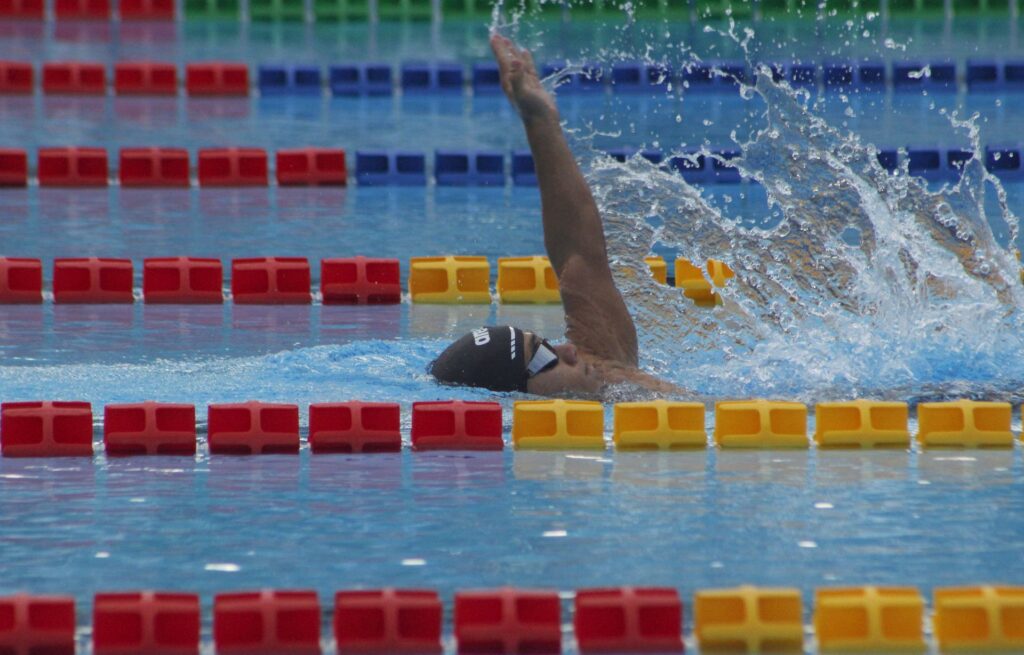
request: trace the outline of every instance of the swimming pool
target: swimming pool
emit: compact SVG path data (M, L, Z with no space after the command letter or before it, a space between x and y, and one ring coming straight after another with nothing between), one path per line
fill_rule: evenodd
M1021 447L998 451L746 452L707 450L684 453L411 453L369 456L273 455L239 459L201 453L195 458L0 459L2 592L69 593L78 599L78 626L89 626L92 593L120 588L197 591L206 605L216 592L266 587L316 589L324 603L336 589L391 586L436 588L448 604L455 590L506 585L560 589L627 585L676 587L684 595L686 635L692 634L694 590L749 584L798 588L808 609L815 587L872 584L933 588L987 582L1023 585L1024 513ZM506 305L345 307L62 305L47 302L37 307L0 306L0 400L73 399L105 404L153 399L196 404L202 434L207 404L259 400L298 403L305 428L309 403L352 399L401 402L406 439L411 401L439 399L491 400L492 393L434 385L423 369L450 337L483 323L513 323L552 336L563 334L562 312L555 307ZM48 285L55 257L106 256L134 259L181 254L200 257L299 256L315 260L359 254L399 258L406 281L408 257L452 253L498 257L541 253L538 194L533 188L353 187L343 188L23 189L0 192L1 254L41 258ZM813 401L861 396L911 400L968 396L1020 402L1021 352L1010 325L986 331L970 321L993 320L995 302L971 285L968 300L941 306L950 318L922 338L922 326L856 322L838 329L829 316L847 317L810 287L795 286L800 306L824 311L780 315L797 329L768 331L748 354L734 341L677 321L707 327L704 316L684 306L649 326L646 366L711 398L768 397ZM356 150L452 148L508 152L526 145L503 98L453 97L192 99L36 95L0 98L0 141L5 147L178 145L279 148L325 144ZM235 58L249 63L479 59L485 57L484 27L462 23L302 26L187 22L168 26L53 25L3 31L5 57L30 61ZM612 147L723 148L763 126L764 102L684 92L682 98L641 95L563 96L562 109L614 231L625 229L655 201L665 209L650 224L668 228L653 250L667 256L692 254L682 237L689 217L681 181L634 162L613 165L598 152ZM969 146L969 135L951 128L942 107L978 111L982 143L1014 143L1020 135L1019 91L980 93L902 93L825 94L812 112L880 147ZM885 35L908 48L884 51L894 59L1020 56L1015 20L968 18L947 26L940 20L893 21ZM621 30L603 23L527 21L524 31L549 59L598 57L609 42L633 56L660 22ZM759 60L878 56L876 36L829 47L836 23L758 23ZM707 185L703 198L748 226L774 227L780 210L766 205L763 184ZM710 58L741 56L737 43L687 22L664 28ZM1009 207L1020 210L1024 183L1005 178ZM710 240L698 242L700 255L725 257ZM508 433L513 397L501 397ZM204 611L204 644L212 641Z

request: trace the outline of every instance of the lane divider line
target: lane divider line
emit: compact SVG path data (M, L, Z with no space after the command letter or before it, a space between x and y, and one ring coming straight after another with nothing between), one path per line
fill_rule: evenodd
M304 147L279 149L273 159L265 149L253 147L198 148L194 168L188 150L170 147L129 147L116 151L117 170L112 170L111 159L106 148L65 146L39 148L34 167L25 148L0 148L0 187L101 188L118 185L125 188L200 188L291 186L347 186L351 180L361 186L472 187L538 186L533 159L528 151L503 152L441 149L434 152L358 150L355 154L354 180L349 179L345 148ZM604 153L621 164L638 157L662 170L680 174L689 184L757 184L729 162L743 154L735 147L665 153L658 150L617 147ZM900 171L935 182L956 182L976 154L961 147L884 148L875 152L881 171L890 175ZM978 157L986 170L1004 180L1024 179L1021 143L988 143Z
M794 587L742 587L693 590L693 639L702 651L721 649L737 652L925 652L932 641L938 650L1019 652L1024 646L1024 634L1017 620L1024 610L1024 586L992 585L935 588L930 612L921 590L912 586L859 586L814 588L813 631L804 626L805 610L801 590ZM557 590L509 587L454 591L452 602L452 633L458 653L563 652L563 596L571 610L571 632L580 653L621 652L684 652L684 602L679 590L672 587L615 587L580 589L563 595ZM212 598L213 650L220 653L321 653L325 647L336 653L442 653L445 609L437 590L383 588L336 591L328 640L324 638L320 597L314 589L270 589L218 592ZM125 590L96 593L92 600L91 646L94 653L198 653L201 648L202 605L199 593ZM0 627L0 648L13 652L76 652L76 602L74 596L18 594L0 597L0 612L9 618ZM935 634L925 631L928 618Z
M808 435L808 406L799 402L755 400L715 402L713 440L708 439L704 403L664 400L613 404L612 438L606 443L605 406L596 401L514 400L510 442L515 450L576 451L580 450L675 451L710 449L809 449L813 443L819 450L847 449L978 448L1013 449L1018 440L1011 427L1013 408L1010 403L962 400L917 404L918 430L912 442L908 403L864 400L820 403L816 406L816 430ZM253 402L208 405L205 440L210 455L298 454L305 441L314 454L396 452L402 449L401 412L399 403L349 401L310 404L307 439L302 438L298 404ZM93 405L82 401L23 401L0 403L0 451L4 457L93 457ZM196 455L199 424L194 404L147 402L108 404L103 411L103 444L107 457L154 455ZM506 446L502 404L495 401L445 401L412 402L410 440L413 451L502 451ZM872 427L877 419L884 423L888 439L880 442Z

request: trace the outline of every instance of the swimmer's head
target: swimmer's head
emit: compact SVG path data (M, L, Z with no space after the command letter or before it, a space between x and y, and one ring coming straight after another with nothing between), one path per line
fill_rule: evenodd
M474 330L455 341L429 365L428 370L440 383L481 387L496 391L517 391L545 395L555 395L563 393L596 393L602 387L602 380L594 372L590 364L583 362L572 344L552 345L538 335L510 326L490 326Z
M479 328L462 336L442 352L429 366L428 370L441 383L489 388L495 391L527 391L527 372L525 358L525 338L522 330L509 326L492 326Z

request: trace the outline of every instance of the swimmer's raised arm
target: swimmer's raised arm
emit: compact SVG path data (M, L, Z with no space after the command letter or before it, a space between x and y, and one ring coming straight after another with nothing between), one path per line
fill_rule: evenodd
M602 222L596 203L565 139L554 99L542 86L530 53L503 36L495 34L491 38L491 46L499 66L503 90L522 119L533 156L541 197L545 247L559 281L566 318L567 336L580 349L600 358L633 366L639 362L636 329L621 295L614 283L608 260Z

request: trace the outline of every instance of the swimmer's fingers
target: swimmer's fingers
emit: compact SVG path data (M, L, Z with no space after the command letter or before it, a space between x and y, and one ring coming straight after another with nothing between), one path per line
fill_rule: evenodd
M512 96L515 84L515 79L521 76L522 64L517 55L516 49L511 41L496 33L491 36L490 44L499 68L501 85L506 94Z
M523 62L524 69L527 74L539 79L539 77L532 55L532 53L523 47L520 51L520 56Z

